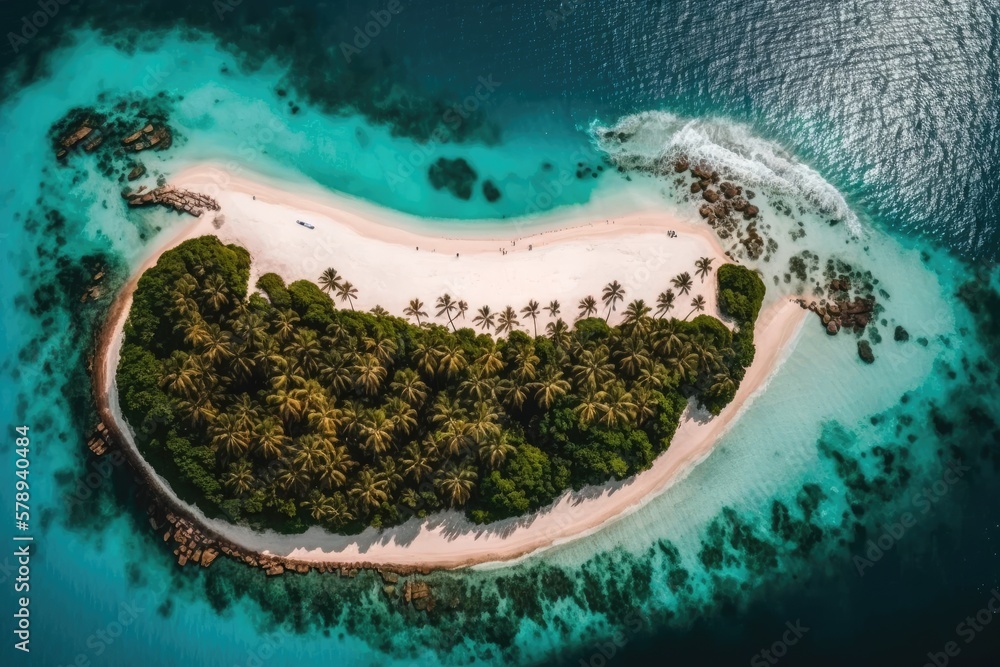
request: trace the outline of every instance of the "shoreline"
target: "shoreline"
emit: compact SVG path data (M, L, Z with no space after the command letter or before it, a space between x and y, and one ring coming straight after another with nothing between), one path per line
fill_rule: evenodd
M290 282L309 275L313 281L320 271L301 257L307 247L318 257L316 237L340 251L344 239L353 238L352 250L375 252L373 277L363 260L344 273L351 279L358 273L386 281L368 292L372 301L365 300L368 278L357 278L359 308L366 309L378 303L397 316L410 295L400 295L384 272L400 263L387 255L421 259L420 267L401 264L419 275L425 288L470 270L451 251L473 255L475 270L485 276L482 288L472 279L452 288L460 294L486 289L490 295L501 285L516 292L519 287L538 288L519 274L520 282L495 274L506 264L528 272L538 263L549 275L559 252L604 253L609 258L596 264L612 272L614 261L629 267L638 254L615 258L620 246L638 243L636 252L654 252L653 240L665 243L660 259L670 265L679 259L692 263L699 252L728 261L712 230L661 211L641 211L618 217L614 224L591 220L569 227L566 217L579 216L581 210L538 218L539 224L532 218L510 223L519 244L503 255L496 243L513 240L499 235L496 227L466 238L434 237L396 227L409 217L330 193L318 199L240 178L230 179L227 189L218 191L223 215L234 218L216 229L212 214L204 214L162 243L138 267L112 303L95 353L94 391L100 416L155 493L205 532L243 552L309 567L374 567L405 571L458 568L491 563L509 562L584 537L639 509L688 473L713 450L715 442L729 429L790 351L808 313L791 300L779 298L762 309L755 328L756 357L732 402L718 416L706 420L686 409L669 448L655 460L651 468L628 479L561 495L552 505L530 515L483 526L470 523L461 512L448 511L378 532L370 528L354 536L335 535L314 527L296 536L257 531L207 518L197 509L182 503L142 457L118 408L115 374L124 325L139 277L167 250L192 237L213 233L227 243L240 243L252 253L251 290L261 272L274 271ZM328 219L314 221L322 234L305 236L289 233L296 225L278 230L283 238L274 238L275 224L303 212ZM187 168L170 181L178 187L204 192L207 175L216 167ZM707 312L716 314L714 272L704 284L694 281L709 301ZM440 253L414 250L420 243L436 243ZM396 295L397 301L385 305L378 295ZM368 208L379 212L378 223L367 217ZM677 237L664 242L666 229L677 231ZM594 245L594 241L615 239L616 244ZM583 264L589 278L595 266ZM656 280L668 283L669 271ZM599 280L591 291L599 296ZM480 301L469 299L473 311ZM568 312L574 301L565 299ZM677 317L687 311L681 304Z

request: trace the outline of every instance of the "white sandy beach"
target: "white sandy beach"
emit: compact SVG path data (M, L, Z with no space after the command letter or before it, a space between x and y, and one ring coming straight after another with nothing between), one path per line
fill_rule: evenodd
M445 225L450 231L439 237L429 231L428 222L325 191L289 191L254 180L227 176L216 164L191 167L169 179L177 187L210 194L222 205L223 225L212 224L217 214L210 211L164 240L138 269L113 306L95 364L101 417L122 423L113 382L124 323L138 276L164 251L189 238L209 233L249 249L253 260L251 286L260 274L273 271L289 282L300 279L314 280L330 265L359 289L355 308L367 310L377 304L399 316L411 298L420 298L434 321L446 325L447 319L434 317L433 301L445 292L470 304L465 323L459 318L457 326L470 326L475 309L485 304L498 311L508 304L519 310L532 298L544 305L555 299L562 303L562 317L570 322L577 315L576 303L588 294L599 300L602 287L613 279L623 283L627 302L639 297L655 308L656 294L670 287L670 278L685 270L693 275L694 288L688 297L679 296L672 316L685 317L692 296L703 294L709 314L717 314L715 272L702 281L694 275L696 259L711 256L715 268L728 260L712 231L699 223L656 209L634 210L611 219L597 214L597 207L582 206L535 219ZM670 447L650 469L625 482L606 484L598 492L568 493L537 515L480 527L470 523L457 511L419 520L380 533L370 529L357 536L337 536L315 528L296 536L259 533L214 520L203 520L213 530L246 549L317 563L361 563L449 568L509 560L585 536L646 504L710 453L714 443L727 430L789 352L807 313L792 301L778 300L762 311L755 330L757 354L733 402L714 419L686 412ZM550 318L543 310L537 324L540 332ZM295 220L308 220L316 229L301 228ZM531 331L531 321L522 322L522 330ZM617 322L623 306L610 319Z

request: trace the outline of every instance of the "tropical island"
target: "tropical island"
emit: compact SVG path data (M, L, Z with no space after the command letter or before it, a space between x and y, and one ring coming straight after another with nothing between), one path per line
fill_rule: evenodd
M553 299L545 308L554 319L536 336L540 302L532 300L521 308L480 306L472 317L469 304L443 293L431 308L446 324L431 322L423 300L412 298L402 319L377 307L366 313L353 309L358 287L329 267L314 283L300 279L287 286L276 273L263 274L249 296L250 256L246 250L204 235L168 251L140 278L125 332L117 378L122 410L130 424L155 423L137 442L142 452L181 495L208 513L294 533L315 522L334 532L356 532L367 526L387 526L447 508L463 508L474 522L485 523L538 510L568 489L624 479L644 470L668 447L690 397L716 416L732 399L754 355L753 328L766 289L757 273L729 263L717 269L720 308L735 324L735 331L705 313L705 298L695 295L683 317L669 317L677 299L689 294L694 280L688 272L674 276L653 307L638 299L626 303L626 291L616 280L577 303L572 324L562 318L563 306ZM711 258L700 258L696 270L702 280L712 272ZM620 325L607 323L619 306L625 307ZM530 334L516 328L520 321L532 324Z
M221 553L274 574L284 569L350 572L355 567L418 571L508 560L585 536L647 504L706 457L791 350L808 313L792 297L778 296L761 306L764 287L754 272L733 264L710 228L641 200L612 198L528 220L422 225L423 220L310 186L243 177L210 162L175 171L163 193L210 198L190 221L162 232L113 301L95 351L94 386L98 415L156 499L149 521L174 547L179 563ZM408 404L402 393L409 382L427 395ZM315 361L298 362L293 345L302 346ZM482 365L493 356L503 365L493 372Z

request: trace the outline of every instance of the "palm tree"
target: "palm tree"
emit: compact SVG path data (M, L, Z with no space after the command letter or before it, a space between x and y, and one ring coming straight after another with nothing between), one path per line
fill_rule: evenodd
M661 318L673 308L675 296L673 290L668 289L659 294L657 298L657 308L655 312L656 317Z
M271 417L266 417L255 429L254 451L262 458L272 460L279 458L290 440L285 434L281 421Z
M643 299L638 299L631 302L626 309L623 323L630 325L636 325L641 323L651 311Z
M378 508L388 497L385 490L386 482L376 476L370 468L366 467L359 472L355 485L350 490L351 497L355 498L360 508L364 510L370 510Z
M209 306L216 312L229 302L228 289L222 276L218 274L211 274L205 281L202 292Z
M295 326L299 321L298 314L289 309L278 312L273 323L275 330L275 335L279 343L283 342L293 334L295 330Z
M549 322L546 326L546 332L558 349L568 349L571 338L571 334L568 326L564 320L560 318L553 322Z
M482 366L474 365L470 370L468 374L468 378L459 386L459 390L464 396L473 397L477 400L481 401L494 396L497 383L497 379L486 372Z
M443 375L449 379L454 375L462 371L467 365L467 361L465 357L464 352L457 340L449 340L446 344L442 346L438 361L438 373Z
M183 330L184 334L184 342L192 346L197 346L202 344L207 340L208 334L208 324L199 314L196 317L186 318L179 320L174 330Z
M256 481L251 464L245 460L241 460L231 466L222 479L224 486L237 496L242 496L252 489Z
M319 378L323 381L334 396L338 396L353 387L354 380L351 369L352 365L349 359L336 350L325 351L320 362Z
M217 417L208 430L212 445L225 460L232 460L242 457L246 452L250 443L250 433L233 414L223 413Z
M294 362L293 367L307 377L312 377L319 372L322 347L315 332L310 329L302 329L294 334L291 340L284 350L285 355L292 358Z
M251 350L256 350L263 344L267 336L267 327L265 321L259 314L253 312L249 312L242 315L234 322L233 327L234 332L240 337Z
M515 380L522 383L527 383L535 379L537 366L541 359L535 353L535 348L533 343L523 344L518 346L514 354L514 368L510 375Z
M693 285L693 282L689 273L684 272L670 280L676 289L677 288L682 295L687 295L690 291Z
M686 338L685 334L679 333L674 320L668 320L670 321L660 322L653 336L653 347L655 352L661 356L671 356L682 346Z
M608 391L604 393L605 408L600 418L601 422L612 428L622 423L628 422L635 416L636 406L631 395L620 382L615 382Z
M511 332L518 324L517 312L509 305L500 313L496 327L497 333Z
M335 511L334 505L331 498L314 489L310 494L307 500L301 503L302 507L308 509L310 515L314 521L321 522L326 522Z
M605 409L605 405L602 401L603 393L592 390L589 390L581 396L580 401L574 408L574 411L578 417L582 425L586 426L595 420Z
M342 278L335 269L331 267L324 270L319 279L318 283L321 289L329 294L335 292L339 292L342 282Z
M533 322L534 336L537 337L537 318L539 314L539 303L534 300L530 300L527 306L521 309L521 314L531 318Z
M520 410L529 396L529 385L513 378L507 378L500 382L497 389L498 393L509 408L516 410Z
M479 451L479 456L490 468L495 470L501 466L509 455L515 452L516 448L508 442L507 438L501 433L487 438L480 444Z
M473 319L473 323L485 330L488 330L494 326L495 314L491 312L490 307L487 305L478 309L477 314Z
M687 315L684 319L687 320L688 317L695 312L702 312L705 310L706 302L702 295L698 295L692 299L691 303L692 309Z
M353 369L355 376L355 384L356 388L369 396L373 396L378 393L380 387L387 374L386 369L375 355L367 353L360 356Z
M407 401L398 396L393 396L386 401L384 408L396 432L408 435L418 426L417 412Z
M578 308L580 312L577 319L582 319L591 317L597 313L597 303L593 296L587 296L579 301Z
M196 383L200 376L200 371L189 356L182 352L174 352L171 357L164 362L163 367L164 372L160 381L161 386L167 386L175 395L184 396L191 396L196 390Z
M729 373L725 371L721 371L712 376L713 383L709 390L718 395L725 396L735 392L737 387L735 382Z
M694 352L690 344L684 343L675 355L667 357L665 362L668 369L675 373L682 382L690 380L695 373L700 360L698 354Z
M423 342L418 342L414 347L413 356L413 360L418 370L429 378L433 378L437 370L437 360L441 350L436 347Z
M303 406L302 401L292 392L281 389L267 396L267 403L276 406L279 415L286 423L290 423L300 418Z
M362 444L365 450L377 455L383 454L391 447L394 438L393 425L381 408L367 412L361 422L361 433L363 440Z
M414 481L418 483L430 476L433 470L433 460L419 443L413 441L408 444L401 460L403 467L404 474L410 476Z
M357 297L358 291L349 281L346 281L338 287L337 294L341 301L348 301L351 306L352 311L354 310L353 301Z
M315 473L327 464L328 460L327 447L324 440L313 435L305 435L300 438L293 448L292 457L292 461L294 465L302 468L310 473Z
M462 317L463 321L465 318L465 314L468 310L468 303L463 300L459 300L457 304L457 309L458 315Z
M309 487L311 481L309 473L304 467L295 465L289 462L279 469L275 481L276 485L288 496L295 496L303 494Z
M482 368L484 374L488 376L493 376L500 372L504 367L503 357L500 349L496 342L492 340L483 349L482 353L475 361L476 365Z
M568 393L571 388L569 382L563 379L563 373L550 366L546 373L533 385L536 390L535 399L538 403L540 407L546 410L550 409L556 400Z
M610 314L616 308L616 304L624 299L625 294L624 290L618 281L613 281L604 287L602 295L602 301L608 309L606 317L606 322L609 320Z
M703 283L704 279L712 269L711 265L714 259L707 257L702 257L695 262L696 269L696 274L701 277Z
M388 335L381 333L375 333L373 337L364 337L362 341L367 351L371 353L383 364L391 365L397 348L396 342Z
M437 478L436 483L439 489L452 506L460 506L465 504L471 495L471 491L477 478L474 468L466 466L460 467L450 466Z
M439 317L446 315L451 326L454 332L457 331L454 325L452 315L458 308L457 304L447 292L436 300L436 307L438 308L437 315Z
M331 437L335 436L342 420L342 415L341 410L337 408L329 400L325 400L317 405L315 409L309 412L307 416L307 423L316 430L317 433Z
M426 384L422 381L417 373L411 369L402 369L397 371L391 384L390 388L394 391L405 401L410 405L419 408L427 397L429 390Z
M602 346L594 350L583 350L573 368L574 378L578 387L596 390L614 377L614 366L608 361L608 351L606 347Z
M544 308L549 313L550 317L555 318L560 314L561 305L558 300L551 300L549 305Z
M491 399L477 401L466 425L467 432L474 441L482 443L491 437L501 435L499 421L501 414L500 407Z
M423 311L424 304L419 298L414 298L409 301L408 307L404 309L404 314L409 317L413 317L416 319L418 326L421 324L420 319L422 317L428 317L427 313Z
M651 360L647 352L645 343L642 337L634 334L627 337L622 341L619 353L619 363L622 370L630 377L634 377L638 375L643 368L647 368L650 364Z

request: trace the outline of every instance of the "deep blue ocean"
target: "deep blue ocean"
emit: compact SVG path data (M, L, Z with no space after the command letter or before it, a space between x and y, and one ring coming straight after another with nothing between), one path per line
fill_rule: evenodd
M115 3L98 0L7 1L0 5L0 253L0 415L0 501L14 509L14 426L31 424L34 546L31 576L32 652L14 650L13 517L0 527L0 572L3 664L196 666L441 664L680 665L1000 665L1000 626L987 606L1000 587L1000 275L1000 3L947 0L645 2L616 0L295 2L279 5L259 0L182 0ZM286 576L276 580L222 559L207 570L181 569L148 526L131 473L91 457L83 439L94 421L86 359L113 292L160 231L180 222L164 212L128 213L98 162L84 158L60 168L52 155L49 132L73 106L111 108L123 99L161 108L177 132L176 148L148 160L162 174L202 160L230 161L253 173L317 185L446 224L538 214L642 187L682 213L696 210L656 165L677 150L708 159L755 184L782 245L781 262L803 247L863 265L881 278L888 297L874 367L860 366L852 342L808 331L767 389L708 459L687 478L625 521L567 547L508 567L431 575L436 588L460 604L428 616L386 602L377 577ZM503 191L500 201L458 198L427 183L427 164L460 156ZM103 297L83 304L78 297L98 264L110 273ZM776 260L760 269L780 291L785 267ZM601 141L603 128L628 131L627 141ZM895 324L904 324L914 340L893 342ZM801 241L784 233L797 225L809 232ZM907 511L918 520L900 530Z

